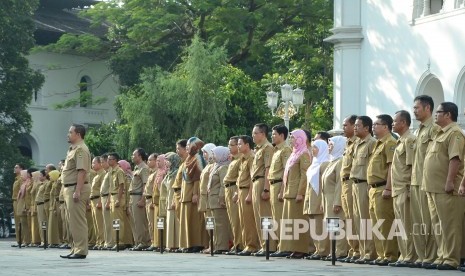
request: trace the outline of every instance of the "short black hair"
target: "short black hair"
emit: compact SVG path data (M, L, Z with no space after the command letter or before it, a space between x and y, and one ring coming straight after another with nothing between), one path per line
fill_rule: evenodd
M353 115L355 114L351 115L345 118L351 125L354 125L357 118L357 115Z
M157 153L152 153L148 156L147 161L149 157L152 156L156 159L157 159L157 157L161 154Z
M328 143L329 141L329 139L331 136L328 132L322 131L318 132L317 131L317 135L320 135L320 138Z
M368 116L362 115L357 117L357 120L360 120L362 123L363 127L367 127L371 135L372 133L372 129L373 123L372 119Z
M179 140L175 143L178 145L184 148L186 148L187 144L187 139L182 139L180 140Z
M428 104L430 107L430 111L433 112L434 108L434 103L433 98L427 95L419 95L414 98L414 102L417 101L418 101L423 105L421 106L426 107Z
M458 108L456 104L452 102L443 102L439 105L442 106L444 112L452 114L451 115L451 117L452 121L457 122L458 114Z
M21 170L24 170L26 168L24 164L20 163L16 163L16 167L17 165L20 169L21 167Z
M144 149L142 148L136 148L136 150L141 157L143 161L147 161L148 159L148 155Z
M105 153L100 156L102 160L103 159L105 162L108 158L108 153Z
M86 130L84 126L80 124L72 124L72 127L74 127L74 132L80 135L81 138L84 139L86 132Z
M50 164L46 166L48 169L52 171L52 170L56 170L56 167L52 164Z
M239 139L243 140L244 143L250 145L248 146L252 149L254 145L253 146L253 141L252 137L251 137L247 135L243 135L239 136Z
M395 114L399 114L399 117L406 122L407 126L410 126L411 124L411 116L409 112L405 110L400 110L395 113Z
M254 127L257 127L260 131L266 135L268 135L268 131L269 129L268 125L267 125L263 123L258 123L257 125L256 123Z
M112 156L113 157L117 160L115 161L117 161L121 160L119 155L115 152L112 152L108 154L108 157Z
M46 171L45 173L45 169L41 169L43 170L40 170L41 175L45 177L47 176Z
M232 140L236 142L237 143L240 138L239 136L233 136L228 139L231 140Z
M34 168L31 168L27 169L27 174L32 176L32 173L38 170L39 169Z
M393 120L391 116L387 114L382 114L375 117L377 118L382 121L382 122L388 126L389 131L392 131L392 128Z
M63 165L65 163L65 159L61 159L60 161Z
M302 129L305 133L307 137L307 141L309 142L312 141L312 134L310 130Z
M289 131L287 127L281 124L280 125L276 125L271 129L274 130L279 134L283 134L284 135L284 139L286 140L288 136Z

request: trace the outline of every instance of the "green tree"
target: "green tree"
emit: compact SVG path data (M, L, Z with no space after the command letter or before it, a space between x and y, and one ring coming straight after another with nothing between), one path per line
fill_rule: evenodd
M0 193L4 196L10 195L10 190L14 179L13 170L15 162L25 162L18 149L19 139L21 134L29 132L31 125L31 117L26 108L31 101L33 93L39 90L44 80L43 76L38 72L31 69L25 56L34 45L33 34L34 27L32 19L32 15L38 4L36 0L5 0L0 2L0 138L0 174Z

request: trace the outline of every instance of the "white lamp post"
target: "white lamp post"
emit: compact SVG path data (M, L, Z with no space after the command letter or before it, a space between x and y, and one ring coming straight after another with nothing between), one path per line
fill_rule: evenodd
M271 110L273 115L277 115L283 119L285 123L285 125L289 130L289 120L297 113L299 108L303 105L304 95L304 90L297 88L293 90L292 86L288 84L281 85L281 99L282 101L278 108L278 93L271 90L272 91L267 92L267 102L268 106Z

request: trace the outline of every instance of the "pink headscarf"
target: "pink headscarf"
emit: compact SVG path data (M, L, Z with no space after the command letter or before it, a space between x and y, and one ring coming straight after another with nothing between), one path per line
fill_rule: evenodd
M122 160L118 161L118 163L121 168L125 173L125 174L130 176L132 177L133 172L132 174L131 166L129 162L125 160Z
M169 169L167 165L167 160L165 155L163 154L162 154L157 157L158 168L157 166L157 174L155 178L155 184L156 184L158 189L160 189L161 186L160 186L163 180Z
M28 178L27 170L21 170L20 174L22 182L22 184L20 188L20 190L18 194L18 198L20 199L24 197L26 193L26 188L29 183L30 183L30 179L29 181Z
M287 181L287 179L288 173L290 169L297 161L302 154L308 154L310 158L312 156L311 155L307 147L306 140L307 142L307 136L306 134L302 129L295 130L290 133L294 138L293 149L293 151L286 164L286 165L283 178L283 184L285 185Z

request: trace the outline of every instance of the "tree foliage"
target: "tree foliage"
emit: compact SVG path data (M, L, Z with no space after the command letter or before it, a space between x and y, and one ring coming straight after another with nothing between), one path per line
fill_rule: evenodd
M13 169L15 162L25 162L20 155L17 147L19 140L21 134L29 132L31 125L31 117L27 110L27 106L30 102L34 91L40 89L44 79L40 73L31 69L25 56L34 45L33 34L34 27L32 19L32 15L37 7L37 1L33 0L26 0L22 1L12 0L5 0L0 2L0 138L0 174L0 192L4 195L9 194L10 189L13 182Z

